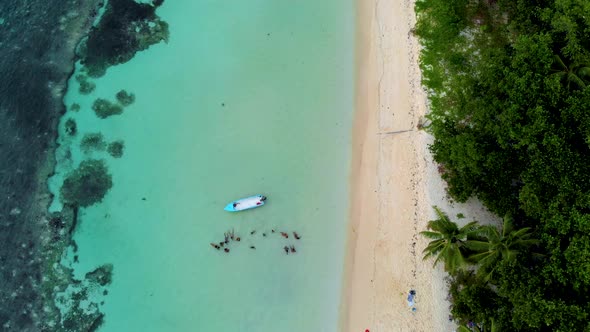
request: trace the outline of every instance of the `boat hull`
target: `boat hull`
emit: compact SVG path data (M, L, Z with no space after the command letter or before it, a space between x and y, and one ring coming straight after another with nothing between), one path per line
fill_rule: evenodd
M261 199L265 196L262 195L257 195L244 198L231 202L225 206L224 210L231 212L237 212L251 209L256 208L263 206L265 203L265 201Z

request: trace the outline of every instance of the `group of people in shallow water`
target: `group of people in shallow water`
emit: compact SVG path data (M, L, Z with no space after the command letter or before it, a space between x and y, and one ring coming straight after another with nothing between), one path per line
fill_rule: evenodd
M228 253L231 251L228 247L230 240L240 242L241 240L240 236L235 236L233 229L231 231L227 232L224 233L224 240L218 243L210 243L212 247L218 250L224 249L224 252Z
M224 240L217 243L218 242L209 243L213 248L217 250L222 250L227 253L231 252L230 251L229 245L231 241L241 242L241 237L235 235L233 228L232 230L224 233ZM293 253L297 253L296 249L294 245L285 246L283 248L286 254ZM286 232L277 232L284 238L289 240L289 234ZM293 231L293 236L296 240L300 240L301 236L297 232ZM250 233L252 236L256 234L256 230L252 230ZM253 244L248 248L255 250L256 248ZM275 229L271 229L271 234L277 233ZM267 237L267 233L266 232L262 233L262 237Z

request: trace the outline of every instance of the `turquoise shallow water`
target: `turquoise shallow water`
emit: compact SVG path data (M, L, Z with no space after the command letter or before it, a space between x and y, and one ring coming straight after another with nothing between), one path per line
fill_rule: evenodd
M97 88L91 95L81 96L73 79L65 104L80 103L80 112L68 112L64 118L75 118L80 132L72 141L62 136L58 170L50 184L56 193L65 173L86 157L106 158L115 183L102 203L82 210L75 240L78 245L79 263L71 263L79 277L103 263L114 264L113 281L101 309L107 315L101 331L337 331L348 209L348 186L353 96L354 2L327 0L179 1L167 1L157 13L170 24L170 43L152 46L128 63L110 68L105 76L95 81ZM136 94L136 102L121 115L99 120L89 108L96 97L112 99L121 88ZM123 139L126 147L122 159L114 159L105 152L84 155L77 146L81 135L100 131L108 141ZM261 192L269 197L267 206L242 213L229 213L222 210L229 201ZM242 241L230 244L230 254L215 251L208 243L223 240L223 233L233 228ZM278 231L297 231L303 239L282 239ZM298 253L287 256L281 248L285 245L295 245ZM71 148L71 159L62 158L66 150ZM58 210L61 206L55 201L52 208Z

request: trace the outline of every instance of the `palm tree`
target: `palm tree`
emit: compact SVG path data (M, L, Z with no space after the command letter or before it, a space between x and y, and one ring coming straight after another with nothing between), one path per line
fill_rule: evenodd
M448 272L453 273L458 269L464 266L465 262L464 254L467 248L466 245L470 240L467 238L472 234L474 234L477 228L475 221L471 222L460 228L457 224L451 221L447 215L435 206L434 208L439 219L428 221L428 229L433 231L423 231L420 234L432 240L424 250L424 260L436 256L434 266L441 260L445 263L445 268Z
M469 248L477 253L468 257L469 261L479 265L478 273L484 276L484 280L487 281L491 278L497 267L500 261L514 261L518 255L524 250L539 243L539 240L531 238L530 227L527 227L516 230L513 225L511 216L505 216L503 222L503 226L500 232L497 227L488 225L480 227L478 232L481 236L485 237L486 241L472 240L467 244Z
M556 75L560 77L560 80L566 82L566 86L569 90L572 83L581 89L584 89L590 81L590 64L584 63L573 63L566 65L562 58L558 55L554 55L554 59L553 68L551 69L552 75Z

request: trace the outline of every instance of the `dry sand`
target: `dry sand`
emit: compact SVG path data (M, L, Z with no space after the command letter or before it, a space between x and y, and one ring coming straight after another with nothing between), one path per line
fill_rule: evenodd
M366 328L373 332L416 331L452 331L457 327L448 320L450 303L446 300L447 289L442 266L432 267L433 261L422 261L422 251L428 243L418 233L426 228L427 221L435 218L433 205L439 206L453 218L460 212L466 215L468 220L484 220L493 218L477 201L471 201L466 204L452 204L446 199L445 188L426 146L433 140L426 132L417 129L417 124L427 110L427 98L421 86L418 63L419 47L418 40L409 32L415 23L414 4L413 0L359 0L357 14L357 92L351 184L352 188L349 239L343 295L341 330L349 332L364 332ZM416 311L412 312L406 301L409 289L417 290Z

